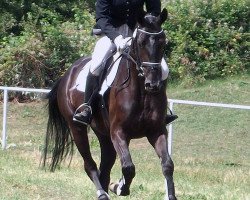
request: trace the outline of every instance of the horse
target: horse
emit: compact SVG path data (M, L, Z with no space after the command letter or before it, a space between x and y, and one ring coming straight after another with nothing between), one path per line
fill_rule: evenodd
M161 26L167 18L167 10L163 9L161 13L158 17L148 14L146 14L138 19L138 26L135 32L128 51L123 53L116 76L111 87L106 95L102 97L99 95L95 98L92 110L93 116L90 126L97 137L100 144L101 154L100 165L98 169L96 162L92 158L88 136L88 127L79 123L73 121L73 115L76 109L82 104L85 93L72 88L80 71L84 68L90 57L84 57L77 60L61 78L55 84L47 95L49 116L48 118L46 138L44 148L43 165L46 165L48 154L52 153L50 167L53 172L56 168L67 155L72 154L74 143L83 159L85 171L96 187L97 195L98 200L106 200L110 199L108 194L109 190L119 196L126 196L130 194L130 186L135 175L135 166L132 161L131 155L129 149L129 144L132 139L146 137L149 142L155 150L161 161L162 169L166 182L166 195L168 200L176 200L174 183L173 179L174 165L167 148L167 131L164 119L167 111L166 80L162 81L161 60L164 54L164 48L166 44L166 36ZM110 176L111 170L118 154L121 164L122 178L116 183L110 183Z

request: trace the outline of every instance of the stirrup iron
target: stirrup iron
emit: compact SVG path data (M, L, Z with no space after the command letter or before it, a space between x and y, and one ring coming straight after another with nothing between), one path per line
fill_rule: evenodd
M84 103L80 105L75 111L74 115L77 114L80 109L85 106L89 108L92 116L92 107L86 103Z

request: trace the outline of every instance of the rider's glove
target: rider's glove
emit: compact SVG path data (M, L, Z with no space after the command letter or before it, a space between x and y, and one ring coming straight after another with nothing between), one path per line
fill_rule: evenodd
M114 42L117 48L117 51L121 52L121 51L131 44L131 37L122 38L124 37L121 35L117 36L114 40Z

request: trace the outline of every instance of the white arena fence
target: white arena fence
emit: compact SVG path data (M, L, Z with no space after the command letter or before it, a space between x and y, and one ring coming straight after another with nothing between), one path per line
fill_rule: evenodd
M8 87L0 86L0 90L3 90L4 94L3 103L3 117L2 134L2 138L1 142L2 144L2 148L4 151L7 147L7 117L8 97L8 91L13 91L38 93L47 93L51 90L47 89L38 89L28 88L12 87ZM228 108L239 109L250 110L250 106L244 105L227 104L217 103L202 102L194 101L182 100L172 99L168 99L169 103L169 107L173 112L174 108L174 104L184 104L189 105L204 106L215 107ZM173 132L173 124L170 124L168 128L169 132L168 139L169 143L168 144L168 149L171 156L172 152Z

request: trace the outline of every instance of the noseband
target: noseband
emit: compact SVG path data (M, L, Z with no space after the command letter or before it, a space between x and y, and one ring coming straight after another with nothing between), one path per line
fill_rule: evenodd
M139 54L138 47L137 45L135 51L136 60L130 56L129 56L132 61L136 64L136 67L139 72L139 76L144 76L143 68L148 67L150 67L152 69L157 69L162 64L159 62L151 62L141 61ZM162 28L159 32L149 32L139 28L136 28L135 33L132 39L135 40L137 39L137 32L138 32L149 35L159 35L165 32L163 30Z

